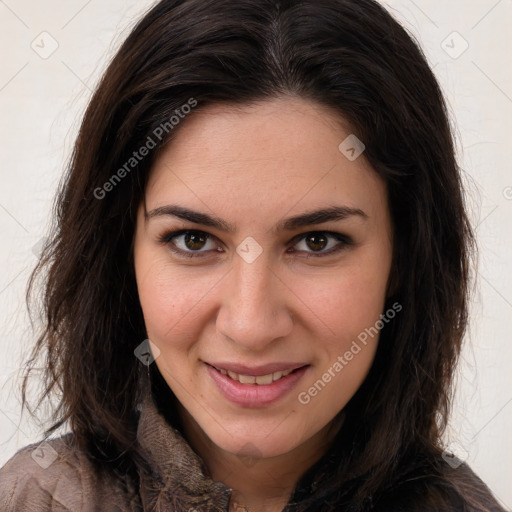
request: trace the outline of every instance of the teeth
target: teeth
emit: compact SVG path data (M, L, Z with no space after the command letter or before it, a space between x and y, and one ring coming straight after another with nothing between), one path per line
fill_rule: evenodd
M261 385L267 385L272 383L273 381L273 374L267 374L269 375L258 376L255 378L256 384Z
M234 372L225 370L226 369L219 369L220 373L224 375L228 375L232 379L238 381L243 384L249 384L268 385L290 374L294 370L279 371L265 375L259 376L253 376L238 374Z
M273 381L276 381L282 378L284 372L280 371L276 372L275 371L272 375Z
M243 375L240 374L238 377L239 382L243 384L255 384L256 382L256 377Z

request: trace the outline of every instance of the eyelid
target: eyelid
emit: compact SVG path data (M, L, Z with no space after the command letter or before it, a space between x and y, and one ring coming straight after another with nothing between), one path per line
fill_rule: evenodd
M354 245L352 238L341 233L327 230L313 230L297 235L290 240L287 245L291 244L295 245L311 234L322 234L337 240L338 244L326 251L295 251L302 254L300 255L307 258L312 257L321 257L336 253L348 246ZM179 237L188 233L197 233L205 235L208 240L219 240L215 236L205 231L196 229L182 229L175 231L167 232L158 238L158 242L171 247L172 252L182 255L189 258L200 257L205 257L211 250L204 251L200 250L196 251L185 251L177 247L172 243L172 239Z
M315 257L325 257L339 252L349 246L354 245L354 241L350 236L337 232L326 230L313 230L300 234L294 237L289 243L293 243L294 245L303 240L308 236L314 234L320 234L325 235L329 238L335 238L338 242L335 246L325 251L297 251L298 253L302 253L301 256L306 258Z
M185 251L176 247L172 240L173 239L184 235L188 233L196 233L206 235L207 240L211 240L213 239L218 240L215 236L205 231L196 229L182 229L180 230L167 232L158 238L158 242L170 247L171 251L177 254L190 258L198 257L202 257L212 250L206 251Z
M323 234L329 236L327 237L335 238L348 244L353 243L351 238L347 235L338 232L327 230L310 230L310 231L299 234L293 237L288 244L294 243L294 244L310 235L315 234Z

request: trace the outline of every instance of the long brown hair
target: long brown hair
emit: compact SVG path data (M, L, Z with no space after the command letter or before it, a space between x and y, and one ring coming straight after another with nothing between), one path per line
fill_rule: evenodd
M310 510L338 510L340 505L366 511L413 474L435 475L440 489L425 484L424 501L442 510L451 495L464 496L466 505L488 511L496 503L462 471L452 471L441 458L440 438L448 418L451 380L466 326L468 291L473 237L466 213L446 107L440 88L419 47L386 10L373 0L162 0L141 19L109 65L87 109L64 181L56 201L55 228L29 284L29 297L39 276L43 279L45 330L37 342L28 371L44 356L45 378L41 400L57 392L58 400L49 434L68 422L78 444L90 458L105 467L124 468L136 450L135 430L143 367L133 351L147 337L133 273L132 246L136 214L155 155L179 129L179 124L156 138L154 133L194 97L198 108L209 103L245 104L283 95L295 95L327 106L348 121L365 145L365 157L387 183L395 237L392 292L388 304L401 303L404 311L382 329L375 360L367 379L345 409L347 418L330 454L304 476L304 483L321 473L327 460L334 461L318 485L310 485L308 495L294 497ZM112 178L152 136L155 146L145 158L133 162L119 180Z

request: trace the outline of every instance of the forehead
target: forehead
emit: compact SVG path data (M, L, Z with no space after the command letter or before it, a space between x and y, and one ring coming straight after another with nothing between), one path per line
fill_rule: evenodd
M199 107L180 126L175 137L160 154L150 173L146 194L147 207L157 207L178 199L190 205L203 206L215 205L215 210L244 212L252 209L261 213L273 210L276 215L299 205L311 207L324 206L328 203L342 203L351 207L363 207L372 210L382 207L385 194L385 185L362 155L352 162L339 150L339 146L352 132L349 125L334 111L316 103L297 98L279 98L242 106L215 104Z

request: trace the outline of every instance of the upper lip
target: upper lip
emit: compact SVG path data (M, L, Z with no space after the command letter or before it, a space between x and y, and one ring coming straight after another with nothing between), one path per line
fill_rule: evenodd
M224 369L224 370L233 372L239 374L250 376L262 376L281 371L293 370L309 365L306 363L294 363L280 362L254 366L250 366L242 364L226 362L210 362L209 365L214 367L218 370Z

